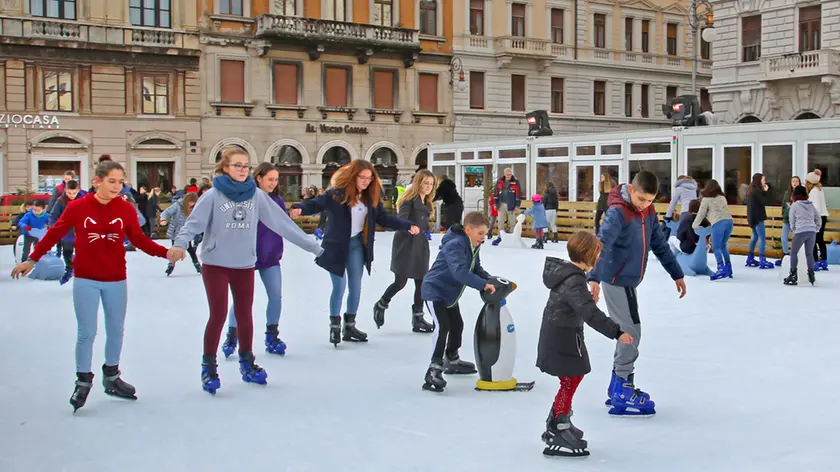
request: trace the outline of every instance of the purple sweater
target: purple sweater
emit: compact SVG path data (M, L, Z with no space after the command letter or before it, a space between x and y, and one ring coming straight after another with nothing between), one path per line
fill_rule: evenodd
M283 254L284 244L283 238L272 231L262 223L259 223L257 234L257 260L255 266L256 271L279 265L281 259ZM284 200L279 196L272 194L267 195L286 212L287 210Z

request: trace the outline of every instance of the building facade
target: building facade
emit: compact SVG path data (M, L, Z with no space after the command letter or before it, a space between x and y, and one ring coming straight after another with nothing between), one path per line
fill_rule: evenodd
M807 2L790 0L761 1L728 1L714 1L717 39L713 44L715 59L715 70L710 90L715 114L728 123L806 119L836 117L840 108L840 1Z
M97 155L108 154L125 166L129 180L140 186L169 188L173 185L182 185L186 177L201 173L200 139L200 114L199 41L196 2L156 2L148 9L138 0L120 2L20 0L11 0L0 3L0 169L0 193L26 189L44 192L51 191L67 170L77 171L83 188L88 188Z
M272 162L280 168L284 191L290 198L300 194L301 187L326 187L334 170L353 158L373 161L389 194L397 183L408 181L425 159L425 147L431 142L451 141L451 91L450 87L451 33L451 2L432 0L300 0L250 1L214 0L201 19L202 62L200 71L205 83L202 91L202 167L207 174L220 156L219 152L225 145L238 145L248 153L253 163Z

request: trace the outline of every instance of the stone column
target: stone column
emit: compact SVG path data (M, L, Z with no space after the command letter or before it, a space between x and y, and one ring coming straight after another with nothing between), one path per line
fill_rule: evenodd
M320 188L322 185L322 174L325 166L322 164L302 164L301 167L303 173L302 178L302 187L308 187L313 185Z

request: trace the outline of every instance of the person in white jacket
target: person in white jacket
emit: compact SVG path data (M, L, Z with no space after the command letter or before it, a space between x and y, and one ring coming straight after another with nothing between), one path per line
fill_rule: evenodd
M806 175L806 189L810 200L821 217L821 225L817 232L816 240L816 244L813 251L815 260L814 267L815 271L823 270L828 271L828 258L826 244L824 238L824 234L829 213L827 207L825 196L820 181L821 174L817 170Z

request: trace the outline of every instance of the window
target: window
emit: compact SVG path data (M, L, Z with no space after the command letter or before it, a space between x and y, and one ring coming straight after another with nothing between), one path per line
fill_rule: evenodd
M624 112L626 117L632 117L633 113L633 83L626 83L624 87Z
M470 109L484 109L485 83L485 77L483 72L475 72L471 71L469 75L470 99Z
M549 182L553 183L559 195L559 201L569 201L569 163L564 162L560 163L537 163L537 191L544 192Z
M175 163L171 161L136 162L136 186L139 190L141 186L150 189L157 187L163 190L168 190L172 188Z
M650 20L644 19L646 20L642 20L641 44L641 48L642 52L646 53L650 53L649 31L650 27Z
M237 60L220 60L220 98L223 103L243 103L245 100L245 62Z
M645 118L649 118L649 101L650 103L649 94L649 84L642 84L641 87L641 116Z
M484 35L484 0L470 0L470 34L482 36Z
M807 149L807 169L820 169L822 173L820 181L823 187L840 187L840 143L825 143L821 144L808 144Z
M350 68L339 66L327 66L324 70L324 100L325 106L332 107L345 107L349 106L350 74Z
M551 113L564 113L564 78L551 78Z
M438 112L438 74L419 73L419 107L421 111L432 112Z
M700 90L700 95L701 111L712 111L712 107L708 90L704 88Z
M347 9L345 4L346 0L326 0L326 7L325 18L330 20L339 21L347 21Z
M632 181L636 174L642 171L649 171L656 175L659 181L659 188L656 196L654 202L659 203L666 202L670 202L671 194L671 169L672 163L670 159L652 159L650 160L637 160L629 162L630 172L628 181Z
M602 81L594 81L593 105L594 115L605 115L606 101L606 83Z
M165 115L169 113L168 106L169 96L168 91L169 77L164 75L162 76L143 76L141 82L142 89L141 94L142 103L141 114L158 114Z
M219 3L220 9L219 13L224 14L243 16L243 0L219 0L220 4Z
M524 37L525 35L525 4L513 3L511 6L511 36Z
M606 38L605 40L606 32L606 16L603 14L594 14L594 44L596 48L605 48Z
M511 111L525 111L526 107L526 83L524 75L511 75Z
M724 192L729 204L744 204L745 193L751 180L751 159L752 147L726 147L724 150Z
M372 91L373 95L373 109L386 109L391 110L395 109L396 97L396 86L397 79L395 70L373 70L373 77Z
M296 9L296 0L280 0L274 2L275 6L276 14L284 16L293 16L297 14Z
M594 182L594 166L590 165L576 165L576 178L577 186L576 201L581 202L593 202L595 189Z
M702 31L701 33L701 44L700 49L701 59L707 60L711 60L711 43L705 41L702 37ZM711 27L705 27L701 29L704 31Z
M677 96L678 90L676 86L667 86L666 89L666 100L669 100L674 98Z
M767 204L772 205L781 205L784 193L788 187L790 179L793 174L793 145L766 145L762 147L762 172L765 176L769 191Z
M713 178L713 148L695 148L687 150L687 174L696 181L699 189L703 189L706 183Z
M73 96L72 73L69 71L62 71L46 70L43 72L44 78L44 84L43 88L44 94L44 111L50 111L72 112L74 108L73 103Z
M556 8L551 8L551 39L553 43L563 44L564 40L564 10Z
M633 51L633 18L625 18L625 51Z
M677 55L677 24L671 23L667 23L667 42L666 46L668 55L675 56Z
M373 24L384 26L393 26L393 21L392 0L374 0L373 20Z
M420 33L428 35L437 35L437 0L420 0Z
M749 62L758 61L761 56L761 14L742 18L742 62Z
M139 26L167 28L171 27L170 17L171 11L170 4L170 0L130 0L130 20L132 25Z
M799 9L799 52L810 51L815 51L821 49L821 5L805 7Z
M273 103L284 105L296 105L299 103L300 91L300 64L276 62L273 66Z
M71 20L76 20L76 0L30 0L30 11L32 16Z

